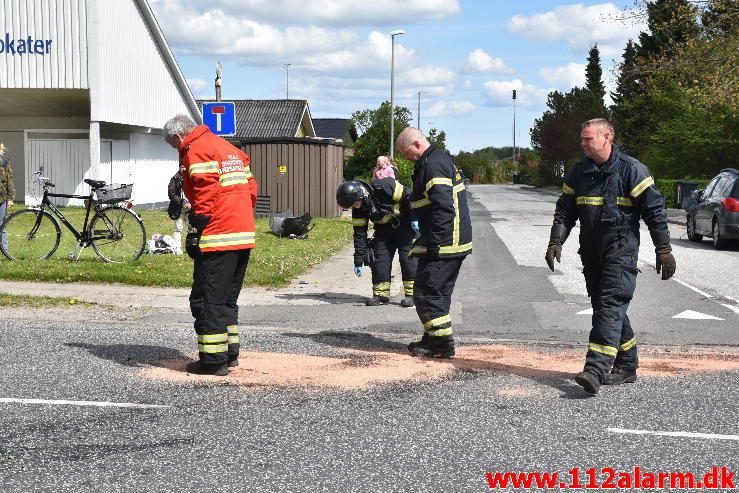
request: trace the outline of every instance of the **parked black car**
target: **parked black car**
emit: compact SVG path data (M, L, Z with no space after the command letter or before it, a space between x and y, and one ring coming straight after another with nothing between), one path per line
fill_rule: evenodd
M700 242L704 236L712 238L714 247L720 249L726 246L726 242L730 240L739 240L739 171L730 168L723 170L711 180L704 190L697 190L691 193L685 200L683 204L687 217L687 233L689 241Z

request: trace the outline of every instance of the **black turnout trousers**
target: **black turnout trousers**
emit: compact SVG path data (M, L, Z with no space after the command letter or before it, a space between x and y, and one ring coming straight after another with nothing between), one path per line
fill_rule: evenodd
M194 326L197 336L200 361L204 364L213 365L220 365L238 357L240 346L238 327L238 299L249 260L251 249L203 253L194 263L193 284L189 300L192 314L195 319Z
M424 326L425 334L430 337L442 337L451 338L453 333L451 317L449 313L451 304L451 298L462 263L465 257L458 257L439 259L428 259L424 257L419 259L416 273L414 297L414 301L417 313Z

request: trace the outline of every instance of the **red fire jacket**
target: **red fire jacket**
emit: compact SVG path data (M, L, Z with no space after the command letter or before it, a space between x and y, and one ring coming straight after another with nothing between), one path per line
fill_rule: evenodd
M180 150L180 160L186 169L183 185L185 195L192 205L194 213L212 217L200 237L200 248L202 252L235 250L255 248L255 229L254 212L257 194L257 184L251 173L249 165L250 159L245 153L212 132L204 125L199 125L183 140Z

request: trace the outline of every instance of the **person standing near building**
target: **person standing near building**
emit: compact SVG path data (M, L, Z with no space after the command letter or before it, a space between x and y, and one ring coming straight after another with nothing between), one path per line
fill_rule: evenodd
M184 193L192 208L189 214L190 232L186 240L187 253L194 259L193 283L190 298L191 311L195 318L194 327L197 334L199 361L187 364L187 372L223 376L228 374L228 367L237 366L240 347L238 328L238 300L251 250L255 245L255 229L254 210L258 188L249 168L250 158L243 152L212 132L204 125L197 126L188 116L178 115L166 122L162 135L168 144L179 151L180 163L184 166L183 187Z
M372 272L373 296L365 303L370 307L389 303L392 264L396 250L400 261L403 285L405 295L400 304L405 307L415 306L413 299L417 260L408 257L418 228L417 222L412 221L410 206L411 191L392 178L382 178L368 183L357 181L346 181L339 186L336 193L337 203L345 209L352 208L352 222L354 230L354 273L361 277L364 264L368 264ZM374 236L370 244L368 240L368 225L371 220L374 226Z
M15 196L15 185L13 181L12 170L9 159L6 155L6 148L2 142L0 142L0 223L1 225L10 207L12 207ZM0 240L5 249L7 246L7 235L4 229Z
M414 219L419 221L420 235L410 253L419 257L416 275L414 298L417 312L425 331L420 341L410 343L408 349L412 355L440 358L451 358L455 353L452 324L450 310L452 293L463 261L472 251L472 231L465 187L460 174L447 154L430 143L420 130L408 126L397 137L397 146L403 156L414 162L412 207Z
M612 385L635 382L638 363L636 338L626 312L636 286L640 218L647 224L656 251L656 270L663 280L669 279L676 271L676 262L671 252L670 237L663 206L663 199L648 168L637 160L621 151L613 142L614 132L612 125L605 119L593 119L582 124L581 145L586 157L569 172L557 203L545 259L550 269L554 272L554 260L560 261L562 247L576 221L580 221L579 251L582 261L587 290L593 308L592 323L584 370L576 375L575 380L589 394L598 394L601 384Z
M181 235L184 228L189 228L188 215L191 208L190 201L184 196L183 185L183 179L185 171L185 166L180 164L178 172L174 174L170 180L168 187L168 194L170 201L168 209L168 215L174 222L174 226L173 239L175 243L175 253L182 256L182 240Z

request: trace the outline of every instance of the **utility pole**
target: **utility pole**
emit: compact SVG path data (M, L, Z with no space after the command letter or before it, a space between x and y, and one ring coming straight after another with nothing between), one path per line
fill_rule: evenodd
M391 39L391 80L390 103L390 159L394 160L394 88L394 40L396 36L405 34L405 30L397 30L390 33Z
M221 101L221 88L222 84L221 82L222 70L222 66L219 60L216 66L215 90L216 97L216 101Z
M292 64L288 63L283 65L283 66L286 70L286 99L289 99L289 68Z
M516 105L517 91L512 89L513 109L513 157L514 163L517 163L516 148Z
M421 130L420 117L420 115L421 94L422 94L426 93L423 91L418 91L418 96L417 115L417 127L420 131Z

